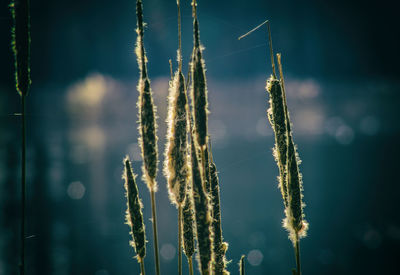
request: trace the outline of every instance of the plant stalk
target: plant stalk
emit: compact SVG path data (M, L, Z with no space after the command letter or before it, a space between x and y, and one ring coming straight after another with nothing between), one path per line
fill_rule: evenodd
M301 269L300 252L300 245L298 233L296 233L295 247L295 251L296 263L297 275L301 275Z
M192 257L191 255L188 259L189 265L189 275L193 275L194 274L193 269Z
M20 234L21 240L21 244L20 265L20 274L23 275L25 274L25 225L26 193L26 132L25 107L26 95L22 93L21 98L21 107L22 139L21 147L22 151L21 162L21 230Z
M140 259L140 263L141 275L145 275L145 274L144 259Z
M182 275L182 206L183 205L179 204L178 209L178 274L181 275Z
M152 214L153 228L154 248L155 260L156 274L159 275L160 275L159 253L158 244L157 222L156 211L155 194L154 190L151 190L150 192L151 198Z

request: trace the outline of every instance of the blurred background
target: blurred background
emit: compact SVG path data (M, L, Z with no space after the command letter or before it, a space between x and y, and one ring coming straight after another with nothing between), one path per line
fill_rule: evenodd
M232 274L237 274L240 255L245 254L248 274L288 274L295 265L293 249L281 224L284 217L282 200L277 184L278 168L272 156L274 137L266 116L268 106L265 82L271 73L265 27L238 42L238 37L265 20L270 19L275 52L281 52L287 85L288 103L302 165L306 219L310 222L309 236L301 241L303 274L396 274L400 244L400 224L398 198L400 183L397 176L400 150L399 98L400 47L397 11L390 1L261 1L211 1L199 0L198 13L208 79L210 112L209 125L214 157L220 175L223 236L230 246L226 257L232 261L228 268ZM136 35L135 1L61 1L31 0L32 34L32 89L27 99L28 137L27 269L29 274L91 274L96 275L139 274L139 268L129 243L129 228L124 222L126 203L121 175L123 158L127 153L133 161L134 172L141 175L141 160L137 140L137 90L138 71L134 51ZM20 99L15 91L13 62L10 46L11 19L7 0L0 0L0 270L0 274L16 274L19 255L20 129ZM145 39L150 77L158 110L160 167L163 156L166 126L167 89L170 73L168 59L176 60L177 38L176 1L144 0L144 17L148 24ZM175 274L177 265L177 212L168 199L165 179L159 171L157 200L162 274ZM154 274L150 202L146 187L138 176L139 191L143 201L148 241L146 263L147 274ZM182 25L184 68L185 72L192 48L192 25L190 1L182 1ZM184 259L184 273L188 267Z

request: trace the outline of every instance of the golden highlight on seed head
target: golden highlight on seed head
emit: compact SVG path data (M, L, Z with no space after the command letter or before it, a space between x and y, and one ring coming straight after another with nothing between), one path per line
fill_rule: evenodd
M168 102L168 116L166 121L168 125L167 136L167 141L165 153L164 172L168 182L168 190L171 201L178 206L184 202L188 177L187 148L188 148L187 139L188 127L187 123L188 119L188 104L186 92L185 81L183 74L178 70L175 74L174 78L170 83Z

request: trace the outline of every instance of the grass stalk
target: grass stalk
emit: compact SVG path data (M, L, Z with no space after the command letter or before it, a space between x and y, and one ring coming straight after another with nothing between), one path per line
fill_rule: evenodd
M159 275L160 273L159 251L158 241L157 224L156 208L155 195L155 191L153 190L150 191L151 197L152 216L153 234L154 246L155 262L156 274Z
M16 89L21 98L21 179L21 227L20 231L21 245L19 269L21 275L25 275L25 232L26 210L26 97L29 91L31 83L30 72L30 48L31 44L30 29L30 0L19 0L21 1L12 0L10 6L13 23L11 44L14 57Z
M140 136L139 141L141 149L143 161L143 178L149 190L151 198L153 232L155 263L156 274L160 275L159 250L158 245L157 222L156 210L155 193L157 190L156 176L157 172L158 157L157 144L157 136L156 132L157 128L156 119L156 109L153 102L152 92L150 86L150 82L147 71L147 60L145 52L143 39L144 33L143 6L141 0L137 0L136 3L137 27L137 35L136 52L140 73L140 77L138 86L139 96L138 102L139 116L139 128Z
M305 237L308 228L308 224L304 219L302 195L302 176L299 170L300 159L295 146L291 129L291 122L287 106L285 88L281 60L281 55L277 54L278 67L280 80L276 76L270 26L268 20L239 38L243 38L266 23L268 30L268 38L270 46L271 63L273 73L267 82L266 89L270 96L270 109L268 109L268 117L275 134L275 142L274 155L280 172L279 183L284 203L286 216L283 222L283 226L289 233L289 238L292 242L295 252L297 270L292 270L293 274L301 275L300 250L299 239Z
M145 275L145 274L144 259L141 259L140 261L140 265L141 275Z
M182 275L182 205L179 205L178 208L178 274L181 275Z
M194 274L193 267L192 257L191 255L188 259L189 267L189 275L193 275Z
M296 234L296 238L294 247L295 251L295 252L297 275L301 275L301 269L300 252L300 243L299 239L298 234Z
M26 212L25 214L26 208L26 112L26 95L22 94L21 99L21 112L22 130L21 134L22 139L21 148L22 153L21 160L21 226L20 233L21 243L20 266L20 274L23 275L25 274L25 228Z
M193 28L193 49L190 68L191 72L192 84L191 94L192 98L192 115L194 127L190 127L191 143L192 185L193 183L192 192L194 204L194 210L196 225L196 233L199 255L198 259L200 271L204 275L210 274L210 266L212 259L212 230L211 226L212 220L210 208L209 196L206 189L207 178L209 178L208 170L205 164L205 150L207 146L208 137L207 124L208 109L207 96L207 87L205 71L205 64L202 55L202 48L200 44L200 38L199 23L197 17L197 5L196 0L192 0L192 6Z

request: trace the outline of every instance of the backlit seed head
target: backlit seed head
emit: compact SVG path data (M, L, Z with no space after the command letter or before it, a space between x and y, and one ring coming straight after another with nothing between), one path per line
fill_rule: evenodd
M212 226L214 235L213 242L213 251L214 259L213 266L214 274L230 274L226 269L227 261L225 256L228 248L228 243L223 242L222 230L221 221L220 196L220 192L218 174L215 163L211 161L210 164L211 194L213 219L212 222Z
M204 173L202 168L199 164L199 160L195 146L195 142L192 136L191 141L191 156L192 178L192 194L194 205L196 228L196 233L198 248L198 261L200 270L202 274L209 275L209 269L212 257L212 234L211 225L210 206L209 199L204 190L203 183L203 175Z
M192 190L191 183L187 184L187 189L186 196L183 208L183 246L185 255L189 258L194 254L194 234L193 230L195 225L193 219L194 219L193 215L194 215L193 205Z
M187 139L188 127L187 123L188 119L187 115L188 107L184 75L178 70L170 84L169 93L168 115L167 120L168 125L167 136L167 142L165 154L164 173L167 178L169 195L172 202L177 205L182 204L185 198L186 190L186 184L188 180L187 147Z
M195 137L196 141L203 149L207 143L208 135L207 123L208 119L208 111L207 86L205 72L205 65L204 61L202 57L202 48L200 44L199 26L197 18L196 9L196 2L194 1L192 2L193 8L193 18L194 46L192 54L192 60L190 66L192 81L192 87L191 91L193 102L193 116L196 132Z
M127 204L126 217L126 223L130 226L131 230L130 234L131 234L133 241L129 242L134 249L137 255L138 262L145 258L146 253L146 249L145 245L146 241L145 232L145 227L143 221L142 209L143 207L139 195L135 179L136 177L132 170L131 163L127 155L124 160L124 169L123 178L125 182L124 186L126 191Z
M275 136L275 146L273 150L273 154L278 166L279 170L279 175L278 180L285 207L288 205L287 198L288 194L287 193L286 167L287 159L287 137L286 118L285 109L282 90L280 81L275 78L276 77L271 76L267 82L266 89L269 94L269 101L270 107L267 112L268 117L274 132Z
M142 172L143 170L143 178L147 185L150 191L157 191L157 184L155 180L157 172L158 159L157 142L157 137L156 132L157 128L156 119L156 109L153 102L152 92L150 86L150 81L147 75L147 60L144 48L143 39L144 32L143 13L142 1L137 0L137 33L136 52L140 73L140 77L137 89L139 93L138 101L137 105L139 110L139 131L140 135L139 140L139 144L141 148L143 161Z

